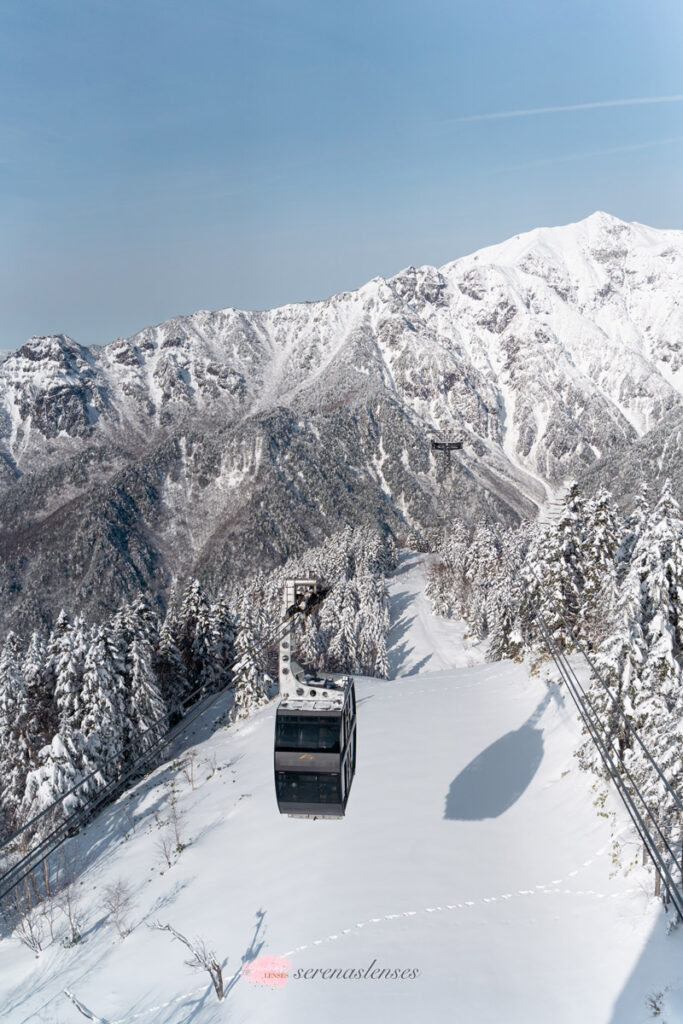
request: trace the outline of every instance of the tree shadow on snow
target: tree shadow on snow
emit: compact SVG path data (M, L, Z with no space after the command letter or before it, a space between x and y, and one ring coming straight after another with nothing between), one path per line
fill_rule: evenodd
M535 727L552 699L557 700L556 687L551 687L528 720L517 730L507 733L488 747L469 763L452 782L446 800L444 819L470 821L498 817L510 808L525 791L539 768L543 755L542 730Z
M431 659L434 656L430 653L423 658L418 662L407 672L404 674L407 676L415 675L420 673Z
M204 1013L206 1002L215 1003L216 1017L210 1017L211 1020L222 1018L213 987L209 985L200 997L194 999L190 994L184 999L178 996L176 1000L171 1000L172 1006L165 1015L161 1012L155 1012L154 1020L156 1024L190 1024L199 1019L205 1020L209 1019ZM225 1003L230 993L240 979L243 966L258 956L264 944L264 939L259 937L262 927L266 912L260 909L256 913L256 923L254 933L241 959L240 967L224 985L223 1003ZM228 962L227 958L222 961L221 966L224 974ZM141 1007L138 1015L143 1017L145 1008Z
M637 1019L649 1020L659 1015L653 1012L654 1008L650 1000L660 995L665 1006L660 1011L662 1021L668 1021L672 1024L681 1017L667 1004L667 989L672 984L680 991L680 959L683 946L683 934L667 934L668 929L675 917L675 909L671 906L667 914L662 911L654 922L652 930L637 962L633 965L631 972L614 1004L609 1024L625 1024L635 1019L634 1008L641 1012ZM651 877L651 883L654 888L654 872Z
M256 959L264 945L264 938L258 938L265 918L265 911L259 909L256 913L256 924L254 933L248 946L241 958L241 963L239 968L233 975L225 987L225 996L226 998L237 983L240 977L244 965Z

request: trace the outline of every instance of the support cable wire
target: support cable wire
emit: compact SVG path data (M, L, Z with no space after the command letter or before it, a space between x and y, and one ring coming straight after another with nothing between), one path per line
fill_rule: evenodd
M211 693L175 726L159 738L128 765L124 771L94 795L92 800L63 819L52 831L0 876L0 901L33 870L66 840L74 835L91 817L104 801L113 796L133 774L139 771L144 762L151 759L173 740L180 736L191 723L205 711L231 686L227 684L218 691ZM270 633L259 644L251 647L227 669L234 679L242 669L249 655L266 653L266 649L275 641L279 640L284 630L288 629L292 619L305 611L305 607L299 606L290 610L286 618L278 622ZM112 758L96 769L40 813L0 845L0 849L13 842L33 824L59 805L115 759ZM167 720L168 715L164 714L142 732L148 735ZM199 685L184 699L183 704L204 687Z
M580 693L575 687L575 675L567 660L555 646L541 613L537 612L546 644L567 687L588 732L596 746L611 779L614 783L636 829L669 893L678 913L683 921L683 890L673 878L666 862L661 852L620 773L619 768L614 762L604 741L584 704ZM655 826L671 857L675 866L680 868L675 856L650 809L628 771L629 779L648 814L654 822Z
M101 772L101 768L111 763L113 759L110 759L92 771L40 812L32 818L0 844L0 850L11 844L23 833L63 802L70 796ZM167 724L169 713L165 712L153 720L151 725L139 731L138 736L147 736L161 725ZM205 684L200 684L183 697L182 704L187 709L192 703L192 699L204 689ZM244 667L240 664L250 653L254 654L254 649L250 648L237 662L227 668L227 672L233 672L233 677ZM277 639L281 624L277 625L274 632L261 641L264 648ZM230 685L226 683L216 694L221 693ZM263 654L263 650L257 652Z
M614 763L604 742L586 709L587 703L604 733L609 737L609 731L602 723L598 713L566 657L554 643L536 600L532 599L532 612L538 617L546 646L568 688L587 729L588 734L596 745L610 777L614 782L634 824L646 848L676 907L678 913L683 921L683 851L680 864L656 818L640 791L622 757L617 755L622 769L651 819L675 866L681 873L681 887L674 881L656 842L642 818L618 768ZM683 805L674 789L666 778L590 659L553 599L549 597L552 606L564 623L571 637L584 657L592 672L598 679L660 777L678 807L683 809ZM487 517L509 571L509 557L504 543L489 513ZM533 565L528 562L542 593L544 587ZM508 610L512 614L511 604L507 601ZM613 749L615 741L608 739Z

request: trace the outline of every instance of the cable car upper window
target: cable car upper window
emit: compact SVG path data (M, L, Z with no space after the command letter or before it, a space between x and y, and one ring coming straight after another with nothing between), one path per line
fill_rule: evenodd
M340 719L334 719L310 716L289 716L278 718L276 734L276 749L282 751L295 750L318 751L336 753L340 752Z

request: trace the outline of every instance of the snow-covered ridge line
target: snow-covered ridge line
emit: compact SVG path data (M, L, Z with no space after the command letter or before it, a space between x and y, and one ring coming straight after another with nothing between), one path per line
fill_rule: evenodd
M50 625L63 604L104 613L108 593L113 604L140 586L165 601L172 578L220 577L270 567L349 524L374 522L400 536L428 533L443 512L468 520L483 516L486 491L501 521L533 517L549 490L629 454L642 435L654 438L647 469L656 477L672 422L682 413L683 232L657 232L598 213L576 225L535 231L437 268L413 268L319 302L257 312L229 309L176 318L100 348L86 348L63 336L32 340L0 365L0 577L11 600L3 619L23 631L39 622ZM430 437L458 435L467 442L450 471L429 453ZM629 476L618 462L611 479Z

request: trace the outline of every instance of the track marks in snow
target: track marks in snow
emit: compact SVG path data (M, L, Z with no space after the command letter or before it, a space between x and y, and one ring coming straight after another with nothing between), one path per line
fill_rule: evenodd
M401 918L418 916L422 914L431 914L455 910L462 910L473 907L513 899L517 896L546 895L551 896L555 895L588 897L597 900L626 898L639 890L635 888L629 888L610 894L587 890L562 889L558 887L529 890L519 890L517 894L508 893L481 898L477 900L467 900L460 903L441 906L424 908L420 911L404 911L399 913L387 914L380 918L372 918L367 921L358 923L352 928L342 930L341 935L351 934L355 929L360 929L370 924L396 920ZM281 955L288 958L306 950L338 939L340 935L334 934L294 948Z
M563 895L589 897L599 900L624 898L638 891L634 888L629 888L610 894L601 893L591 890L559 888L565 879L559 878L546 883L539 883L532 889L519 890L515 893L506 893L484 897L474 900L465 900L459 903L442 906L424 908L420 911L404 911L371 918L364 922L358 922L352 927L341 930L336 934L295 947L282 955L288 957L313 947L337 940L342 935L348 935L369 925L402 918L468 908L476 906L510 900L520 896L539 895ZM605 843L581 867L568 872L567 877L572 878L579 874L582 869L592 864L596 858L603 857L611 844ZM621 837L629 828L623 828L615 835L614 839Z

